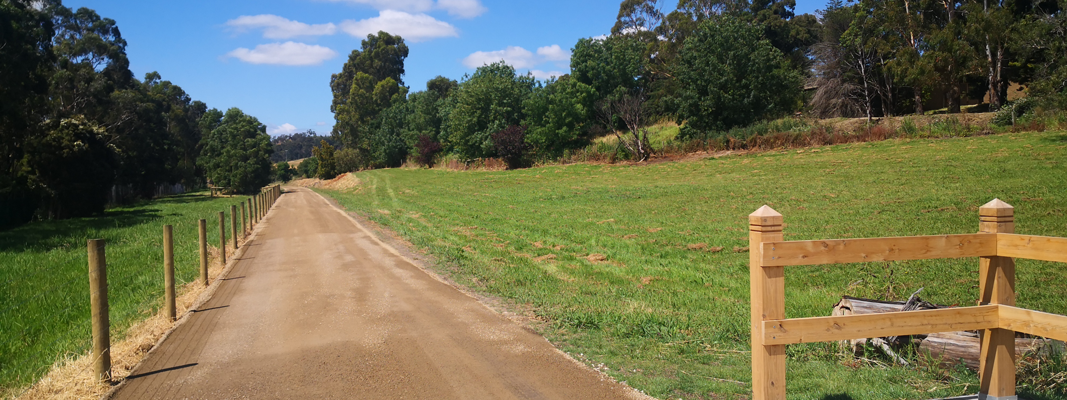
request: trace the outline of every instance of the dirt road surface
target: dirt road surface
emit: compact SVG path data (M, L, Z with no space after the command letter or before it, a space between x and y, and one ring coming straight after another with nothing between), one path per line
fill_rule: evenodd
M314 192L301 188L288 188L212 298L195 311L157 347L112 396L118 399L198 398L207 399L262 398L467 399L638 399L647 397L571 359L542 338L493 311L470 296L422 271Z

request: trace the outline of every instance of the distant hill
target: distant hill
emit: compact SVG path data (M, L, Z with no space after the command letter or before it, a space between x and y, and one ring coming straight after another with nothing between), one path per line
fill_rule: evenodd
M320 136L312 130L304 132L287 135L283 135L273 138L272 141L274 152L270 158L273 163L296 160L307 158L312 156L312 148L319 146L322 140L325 140L332 145L336 147L339 145L329 136Z

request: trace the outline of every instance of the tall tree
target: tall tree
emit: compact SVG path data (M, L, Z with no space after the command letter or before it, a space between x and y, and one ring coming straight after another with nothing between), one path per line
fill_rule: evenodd
M452 96L454 100L447 121L448 136L441 140L460 155L468 159L491 157L496 154L490 135L512 125L520 125L524 117L523 103L532 91L536 81L533 77L526 75L516 75L514 68L502 62L479 67L474 74L460 84Z
M404 61L408 56L409 50L403 39L399 36L380 31L375 35L368 35L366 39L361 42L361 49L352 51L341 72L331 76L330 86L333 93L333 101L330 110L337 114L337 109L348 102L352 86L358 73L366 74L374 84L389 78L403 87Z
M201 121L203 126L214 127L204 138L199 163L213 184L224 187L230 187L241 193L253 193L270 182L271 176L271 167L270 157L272 150L269 136L266 132L266 127L255 118L246 114L237 108L230 108L220 119L218 110L212 109L205 114Z

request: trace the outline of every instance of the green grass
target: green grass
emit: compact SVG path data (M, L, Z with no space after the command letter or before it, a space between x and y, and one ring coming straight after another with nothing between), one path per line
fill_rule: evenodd
M106 249L112 341L119 340L130 325L152 314L161 306L163 296L162 225L174 225L176 281L179 285L199 278L199 258L197 220L203 218L208 220L208 242L218 246L218 211L227 211L227 236L229 236L229 207L245 197L213 198L203 194L189 194L165 198L132 206L112 209L99 217L37 222L0 233L0 343L0 396L14 394L43 375L56 360L66 355L86 353L91 347L89 295L87 264L87 239L106 239Z
M660 398L744 398L749 395L748 254L731 250L747 245L747 215L766 203L784 214L786 240L968 233L978 229L977 207L997 197L1015 206L1017 233L1067 237L1067 133L1050 132L932 140L895 140L753 154L698 161L641 165L566 165L511 171L379 170L356 173L363 185L350 192L323 191L351 210L391 229L439 260L438 270L466 287L500 298L543 321L537 328L559 347L594 366L603 363L610 375ZM827 316L841 295L901 299L922 286L924 299L941 304L974 305L977 298L977 259L795 267L786 271L787 317ZM977 377L968 371L857 365L831 343L789 346L788 387L791 399L923 399L977 392ZM1067 268L1057 263L1018 261L1018 305L1061 315L1067 313ZM688 248L701 243L726 249L718 253ZM589 254L605 255L605 261L588 261Z

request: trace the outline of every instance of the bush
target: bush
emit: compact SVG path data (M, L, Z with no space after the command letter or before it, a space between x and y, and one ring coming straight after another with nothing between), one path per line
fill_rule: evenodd
M364 168L368 164L361 154L361 153L353 149L345 148L335 152L335 156L337 167L340 172L354 172Z
M523 166L524 159L528 146L525 141L526 131L526 126L519 126L513 125L491 135L491 139L498 155L502 158L507 165L507 169L517 169Z
M324 140L321 143L321 147L313 148L314 157L318 160L317 167L316 176L321 179L332 179L338 175L337 164L334 155L334 147Z
M416 160L418 164L425 166L428 168L433 168L436 155L441 152L443 148L441 144L427 135L421 135L415 147L417 151Z
M318 171L318 159L314 157L310 157L305 159L298 165L297 169L298 175L307 178L314 178Z
M285 182L291 180L295 172L291 166L286 161L282 161L275 164L273 171L274 173L274 181Z
M1028 114L1032 113L1035 105L1034 99L1027 97L1006 104L998 110L992 120L992 124L999 126L1013 126L1017 120Z

